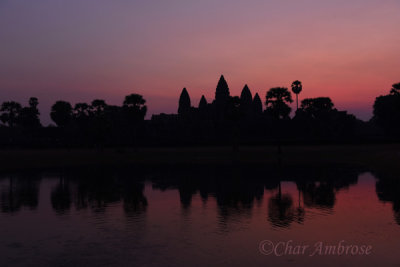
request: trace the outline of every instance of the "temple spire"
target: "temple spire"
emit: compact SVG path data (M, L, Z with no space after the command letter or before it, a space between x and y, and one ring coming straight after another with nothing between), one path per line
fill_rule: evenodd
M179 101L178 114L183 115L183 114L187 114L190 112L191 104L190 98L188 93L186 89L187 88L183 88L183 89L180 96Z
M199 109L203 110L204 109L205 109L207 105L207 101L204 95L203 94L199 103Z
M262 108L263 110L262 102L257 92L254 97L252 105L253 105L253 110L254 114L262 114Z
M251 92L249 88L246 84L242 90L240 98L241 102L241 106L242 105L250 106L252 102L252 96Z
M220 102L226 102L230 95L228 85L223 75L221 75L219 80L217 86L215 94L215 99L217 103Z

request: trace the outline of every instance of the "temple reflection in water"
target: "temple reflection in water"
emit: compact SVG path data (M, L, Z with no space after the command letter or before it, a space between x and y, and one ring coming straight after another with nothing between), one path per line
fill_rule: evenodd
M357 184L360 173L357 169L341 168L322 168L316 169L294 168L284 171L273 167L265 169L255 166L251 167L232 169L228 168L184 169L165 168L150 171L146 170L133 170L125 168L118 171L107 169L83 169L61 172L42 172L2 175L0 182L0 205L2 213L17 213L24 209L35 210L39 204L40 187L44 184L52 184L49 200L55 214L62 216L68 213L72 209L78 210L87 209L97 213L101 213L114 204L121 203L125 214L129 217L145 213L150 203L144 192L146 184L151 187L151 191L172 191L178 193L182 211L190 209L192 204L192 198L198 195L204 205L210 198L214 199L220 223L227 224L231 218L235 219L251 216L253 205L262 206L267 203L264 208L268 211L267 221L274 227L290 227L292 223L302 224L306 223L307 210L319 210L319 214L329 215L334 214L337 197L337 193ZM392 203L395 220L400 225L400 183L394 178L376 175L376 191L379 201ZM267 202L262 200L267 197Z
M312 246L315 242L336 243L343 240L357 244L367 244L373 246L373 254L367 258L339 258L340 263L369 265L373 266L384 259L384 263L391 264L397 262L397 241L400 237L400 184L396 178L380 173L373 173L346 166L331 166L320 168L294 167L281 169L275 166L178 167L170 167L150 169L129 167L109 168L102 167L5 174L0 177L0 221L1 237L0 265L75 265L89 259L99 265L123 265L127 262L134 262L138 265L190 265L194 259L203 266L212 262L218 264L243 265L251 260L255 266L264 266L267 260L271 265L307 265L311 259L285 257L263 258L258 249L259 242L266 239L275 242L292 240L296 243ZM319 257L311 263L323 265L330 264L330 258Z

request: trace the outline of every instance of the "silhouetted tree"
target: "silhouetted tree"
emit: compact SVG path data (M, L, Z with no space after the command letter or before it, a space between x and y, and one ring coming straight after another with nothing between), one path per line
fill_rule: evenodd
M91 124L92 115L91 112L91 106L86 103L77 103L74 107L72 114L73 122L74 122L73 126L78 128L73 128L73 133L82 144L87 144L92 143L93 139L93 133L91 133L90 134L92 125Z
M86 103L77 103L74 108L73 111L73 118L78 121L87 122L88 119L91 114L91 107Z
M123 116L122 125L118 125L119 130L125 130L123 134L126 136L122 137L127 140L127 141L135 146L137 143L138 137L144 129L143 124L144 120L147 110L147 106L145 105L146 101L141 95L137 94L132 94L125 97L122 108Z
M301 103L301 108L297 111L293 121L297 123L297 127L299 134L303 131L304 136L323 138L333 138L331 137L339 138L350 137L353 133L354 127L356 120L354 116L344 111L338 111L329 97L320 97L316 98L310 98L304 99Z
M395 83L397 84L393 84L389 94L377 97L374 103L373 108L373 120L389 134L396 134L400 133L400 83Z
M35 97L31 97L29 100L29 107L33 109L37 109L37 107L39 103L37 98Z
M400 95L400 83L397 83L392 85L392 90L391 88L390 94L396 95Z
M39 117L40 113L37 107L39 103L38 104L38 99L32 96L29 100L29 107L23 107L21 110L18 120L18 125L19 123L22 127L30 129L37 128L41 127L41 125Z
M147 106L145 105L146 101L141 95L137 94L131 94L127 96L126 95L123 105L124 112L128 115L128 118L132 121L139 121L144 120L147 110Z
M8 101L3 103L0 110L1 112L0 119L2 122L10 127L13 127L17 125L20 113L21 113L22 108L20 104L14 101Z
M317 118L323 116L327 114L333 110L334 105L332 101L329 97L320 97L316 98L308 98L303 100L301 104L301 108L306 114L312 118Z
M185 87L183 89L180 96L179 101L178 114L182 116L184 115L188 115L190 113L191 105L191 101L188 93Z
M57 101L51 108L50 118L58 125L56 126L63 127L67 125L67 124L71 122L72 116L72 107L70 103L63 101Z
M299 80L295 80L291 85L292 91L295 95L296 93L296 110L298 110L298 95L302 90L302 84Z
M97 99L92 101L90 108L91 112L91 135L94 139L94 140L98 145L102 145L108 135L110 135L112 130L112 123L110 116L111 110L104 100Z
M290 93L287 88L279 87L275 87L277 88L272 88L267 92L266 97L266 102L265 102L267 107L266 112L273 117L277 119L288 119L291 109L288 103L292 103L293 101Z
M23 107L15 101L4 102L0 109L0 119L3 123L0 128L0 145L35 145L39 143L49 145L86 145L100 147L104 145L133 145L138 139L145 144L180 144L193 143L226 144L230 143L230 137L234 136L236 141L250 144L263 140L262 142L271 142L273 137L277 139L280 152L281 140L298 141L310 138L319 141L328 142L357 137L378 139L384 137L376 126L380 126L392 137L396 137L400 132L400 83L393 84L389 94L377 97L374 106L374 118L368 123L363 122L344 111L338 111L329 97L308 98L301 101L301 107L298 106L298 95L302 90L302 83L297 80L291 84L291 88L296 97L297 110L294 119L289 118L291 110L289 104L293 102L291 94L287 88L280 87L272 88L267 92L265 98L266 109L263 113L263 103L258 94L253 95L246 84L239 97L230 95L229 87L223 75L221 74L215 92L215 99L209 104L203 94L197 108L191 106L191 99L185 87L182 91L179 100L178 114L167 114L153 115L149 122L144 120L147 110L146 101L141 95L133 94L126 96L122 106L108 105L104 100L96 99L89 103L77 103L73 108L69 102L58 101L52 106L50 117L62 130L51 127L41 128L37 98L31 98L28 106Z
M107 107L105 100L96 99L92 101L91 106L92 112L97 116L105 115L104 114L104 113Z

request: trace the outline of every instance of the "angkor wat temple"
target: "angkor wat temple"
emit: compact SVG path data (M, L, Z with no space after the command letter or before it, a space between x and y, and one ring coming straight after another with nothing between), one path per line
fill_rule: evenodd
M214 101L208 103L203 94L197 107L193 107L188 91L184 88L181 93L179 100L178 114L163 114L153 115L148 125L150 132L149 138L157 143L176 144L233 144L237 142L241 144L259 144L275 142L278 140L297 143L309 140L313 141L336 140L334 141L354 139L356 135L359 140L367 132L364 125L352 115L346 112L337 110L329 97L323 97L302 100L302 105L295 113L292 119L289 115L292 108L287 104L292 102L290 92L285 88L273 88L268 92L285 92L287 98L271 103L264 109L260 96L256 93L253 97L249 87L245 84L240 96L231 96L228 85L222 74L216 88ZM279 97L274 95L275 99Z
M47 147L62 146L154 146L165 145L169 146L182 145L234 145L257 145L281 143L305 143L360 142L364 140L384 140L385 136L380 133L373 120L367 123L359 120L345 111L338 111L329 97L304 98L294 114L290 105L293 101L290 91L285 87L276 87L268 89L265 96L265 107L258 93L253 96L246 84L243 89L240 96L231 96L226 80L221 76L215 89L215 99L209 102L202 96L197 107L193 107L188 91L184 88L180 96L177 114L154 114L150 120L144 120L147 108L145 99L141 95L133 94L126 96L122 106L109 105L103 100L94 99L91 103L76 103L74 109L69 102L58 101L53 105L50 115L57 127L42 127L39 121L38 100L32 97L28 107L22 108L20 104L15 102L3 102L1 113L2 125L0 125L0 146L13 146L26 145ZM387 96L378 98L381 106L390 108L398 105L389 103L400 103L400 93L396 91ZM383 119L393 117L393 112L388 116L377 117ZM292 83L292 92L298 95L294 89Z
M187 89L183 87L179 100L179 105L177 114L166 114L162 113L151 117L151 128L156 129L153 133L157 139L168 137L176 140L189 141L191 144L193 140L201 141L213 141L217 142L235 139L240 127L240 133L252 131L261 134L261 122L263 115L263 105L260 97L257 92L253 97L249 87L245 85L240 96L231 96L228 85L223 75L220 76L215 92L215 99L209 103L203 94L197 107L193 107ZM258 121L258 129L255 128ZM191 138L192 141L186 140Z
M262 102L260 97L257 92L253 99L252 94L247 84L242 90L241 96L231 96L228 85L223 75L221 75L216 88L215 95L215 99L209 104L203 94L197 107L192 107L191 100L189 94L186 88L183 88L179 100L178 114L166 114L162 113L158 115L153 115L151 120L155 121L164 120L189 119L196 119L220 121L235 119L240 119L237 116L243 117L247 119L252 119L261 115L263 111Z

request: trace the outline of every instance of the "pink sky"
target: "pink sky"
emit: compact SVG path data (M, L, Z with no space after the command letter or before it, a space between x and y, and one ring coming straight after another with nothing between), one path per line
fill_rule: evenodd
M389 91L392 83L400 82L400 2L396 0L379 1L371 0L334 1L314 0L292 1L285 0L275 1L251 0L247 1L223 0L186 1L180 0L163 1L51 0L5 0L0 2L0 102L13 99L25 104L30 96L38 96L45 125L50 122L48 114L51 106L56 100L63 99L73 103L101 98L112 104L121 104L125 95L132 93L141 93L147 100L150 114L163 112L168 113L176 112L179 94L184 86L188 89L193 104L197 105L203 93L209 102L214 96L215 89L220 73L225 75L232 95L238 95L246 82L253 93L258 92L263 100L268 89L277 86L289 86L296 78L303 82L303 91L299 98L323 96L330 96L339 109L345 109L362 119L370 119L374 98Z

